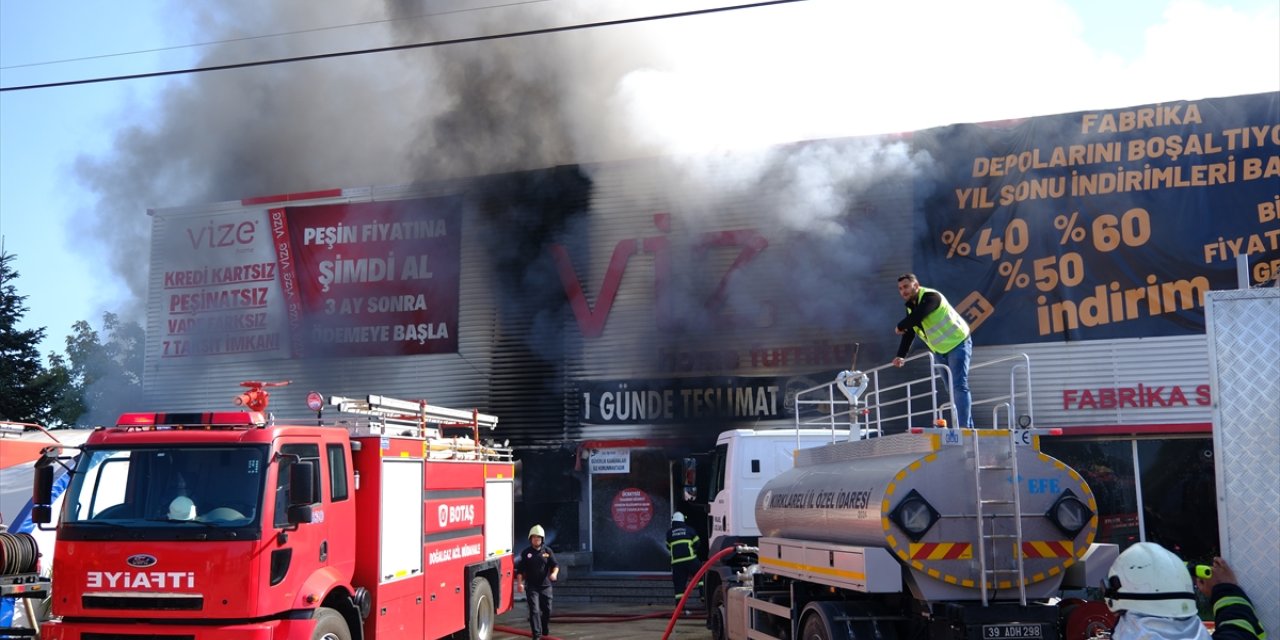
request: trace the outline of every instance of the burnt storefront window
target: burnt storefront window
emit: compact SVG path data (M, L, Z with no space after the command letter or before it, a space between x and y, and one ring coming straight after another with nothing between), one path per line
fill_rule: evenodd
M1218 541L1214 458L1211 438L1207 438L1139 440L1137 444L1143 500L1144 520L1147 540L1161 544L1186 560L1209 560L1218 552Z
M1099 529L1096 541L1102 543L1114 543L1124 547L1139 540L1138 506L1131 440L1085 441L1084 440L1042 439L1042 450L1076 469L1086 480L1098 501Z
M1218 552L1217 518L1212 441L1209 437L1181 438L1160 437L1140 439L1089 440L1043 439L1043 451L1061 460L1079 471L1089 484L1098 501L1099 527L1097 542L1119 544L1122 549L1141 540L1159 543L1187 560L1208 560ZM1139 534L1140 522L1146 536ZM1139 520L1139 503L1143 515Z
M664 451L653 449L629 449L629 468L627 473L597 473L591 475L593 569L602 572L662 572L670 570L670 561L666 545L666 533L671 524L671 465Z

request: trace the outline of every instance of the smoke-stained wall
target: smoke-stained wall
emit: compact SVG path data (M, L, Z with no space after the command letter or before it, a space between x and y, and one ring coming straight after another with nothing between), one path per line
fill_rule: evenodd
M912 161L899 141L846 140L811 143L708 163L690 178L690 158L675 166L667 159L553 168L413 186L311 193L278 202L249 201L155 212L146 396L174 408L214 406L242 379L289 379L294 386L276 391L278 415L302 415L302 396L311 389L337 395L386 394L482 408L503 418L503 437L525 448L571 448L584 439L642 438L708 444L724 426L786 421L788 393L856 363L884 361L897 300L879 285L908 266L910 179ZM621 387L667 394L666 406L656 414L592 412ZM378 212L421 209L409 230L429 229L432 237L389 245ZM458 277L456 301L429 293L418 260ZM393 324L441 308L457 310L457 323ZM456 203L458 220L439 216L439 203ZM827 194L821 207L797 198L816 190ZM255 281L209 279L208 274L243 274ZM401 335L415 326L428 326L430 336ZM432 350L424 339L440 340L444 347Z

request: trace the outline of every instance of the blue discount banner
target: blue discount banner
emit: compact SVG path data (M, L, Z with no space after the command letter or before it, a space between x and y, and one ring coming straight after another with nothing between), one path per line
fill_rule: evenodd
M1237 287L1237 256L1248 256L1248 279L1255 285L1274 279L1280 267L1280 93L1268 93L931 129L913 134L913 144L934 160L916 187L914 266L923 284L942 291L972 325L976 344L1003 344L1192 334L1204 330L1203 300L1206 290Z

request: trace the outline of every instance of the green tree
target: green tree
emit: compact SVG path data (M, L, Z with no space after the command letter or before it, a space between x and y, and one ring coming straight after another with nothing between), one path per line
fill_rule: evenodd
M103 331L107 337L105 343L87 321L77 321L73 327L74 333L66 338L66 355L50 354L50 378L56 380L62 390L52 409L54 416L63 423L89 425L112 424L121 412L134 408L141 391L145 337L143 329L135 322L123 322L115 313L105 312L103 316Z
M22 422L50 424L49 411L56 385L42 365L39 357L38 344L44 337L45 328L18 330L18 324L27 311L25 304L26 296L18 295L14 282L20 275L9 265L14 254L0 253L0 419Z

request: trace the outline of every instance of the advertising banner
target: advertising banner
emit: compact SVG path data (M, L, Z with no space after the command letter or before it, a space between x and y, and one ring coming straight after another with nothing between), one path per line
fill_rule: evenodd
M461 197L432 198L246 210L170 220L165 226L157 245L164 253L159 284L163 303L159 346L162 359L213 357L222 359L433 354L457 352L459 304Z
M439 198L272 209L269 214L282 275L294 355L366 356L457 352L461 204L459 198Z
M159 276L160 302L159 352L162 360L179 361L195 357L213 357L221 359L248 359L268 357L288 357L289 349L279 271L264 210L257 209L221 215L174 219L163 226L156 245L164 256L155 262L162 267Z
M1204 332L1204 292L1237 286L1236 257L1248 255L1252 283L1270 281L1280 266L1280 92L1032 118L1010 122L945 127L914 133L914 145L933 156L932 174L917 182L914 267L924 285L940 290L970 322L978 345L1182 335Z

